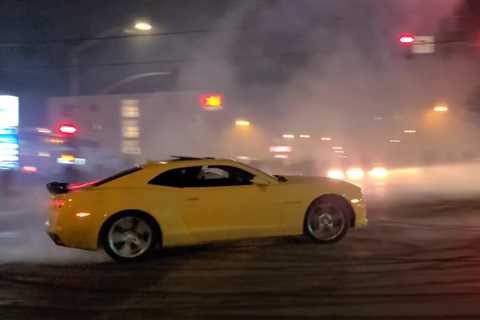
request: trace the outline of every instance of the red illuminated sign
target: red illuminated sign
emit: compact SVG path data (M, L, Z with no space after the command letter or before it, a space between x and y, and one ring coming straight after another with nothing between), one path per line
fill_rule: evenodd
M211 94L203 94L199 96L199 101L200 105L203 109L210 110L219 110L223 109L223 104L224 98L223 94L209 93Z

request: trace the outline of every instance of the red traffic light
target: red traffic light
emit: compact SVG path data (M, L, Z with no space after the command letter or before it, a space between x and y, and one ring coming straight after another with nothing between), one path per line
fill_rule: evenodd
M78 126L77 126L73 124L65 124L65 123L59 125L57 130L60 135L68 136L72 136L78 133L79 129Z
M416 40L414 35L410 34L402 34L399 38L399 42L404 45L412 45L415 41Z

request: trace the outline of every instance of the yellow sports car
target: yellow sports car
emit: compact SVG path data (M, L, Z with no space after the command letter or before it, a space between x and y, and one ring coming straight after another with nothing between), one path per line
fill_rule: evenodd
M367 225L365 204L360 188L347 182L325 178L294 176L272 176L244 164L229 160L220 160L209 158L179 158L163 162L150 162L99 181L78 185L55 182L46 185L52 195L47 233L57 245L92 250L102 247L113 258L120 261L130 261L145 258L157 247L183 246L225 240L305 234L315 241L322 243L332 243L342 238L350 227L358 227Z

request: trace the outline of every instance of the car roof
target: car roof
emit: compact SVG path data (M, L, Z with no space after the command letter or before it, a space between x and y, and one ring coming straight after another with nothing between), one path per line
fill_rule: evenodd
M169 160L163 161L147 161L144 165L144 167L153 166L165 166L178 167L179 165L184 166L193 166L216 165L238 165L242 166L242 164L236 161L229 159L202 158L197 158L183 157L181 158L174 158Z

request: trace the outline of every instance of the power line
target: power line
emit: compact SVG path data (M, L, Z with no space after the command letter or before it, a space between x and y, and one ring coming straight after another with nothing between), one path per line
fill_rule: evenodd
M140 61L128 61L104 63L81 64L75 65L43 65L20 68L13 68L5 67L7 68L0 67L0 71L22 71L45 70L65 70L77 68L82 69L109 67L133 66L159 64L174 64L190 62L215 61L220 59L243 60L251 60L272 59L292 56L313 55L323 52L319 50L313 51L296 51L267 55L244 55L222 56L214 56L206 58L197 59L193 58L167 59Z
M133 38L148 37L172 36L179 35L200 34L215 33L226 32L224 31L208 29L196 29L194 30L189 30L170 32L162 32L139 34L141 33L131 34L123 34L107 36L89 37L64 38L60 39L52 39L32 41L10 42L12 41L0 41L0 47L24 47L37 46L59 44L72 44L79 43L87 41L93 41L112 40Z

